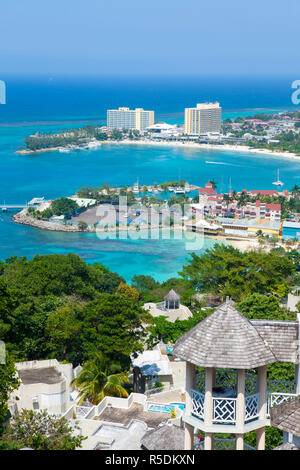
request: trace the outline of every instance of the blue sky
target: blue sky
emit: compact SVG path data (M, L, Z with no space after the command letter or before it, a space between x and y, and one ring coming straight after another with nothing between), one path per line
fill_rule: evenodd
M299 22L300 16L300 0L251 0L247 2L241 0L34 0L0 0L0 73L27 74L48 74L129 75L135 74L176 75L288 75L297 79L300 74Z

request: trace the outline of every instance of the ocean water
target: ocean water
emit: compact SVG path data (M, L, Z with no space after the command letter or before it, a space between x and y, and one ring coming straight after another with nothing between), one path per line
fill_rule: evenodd
M288 79L245 82L236 80L176 80L158 79L145 81L129 80L63 80L49 77L41 79L7 79L7 105L0 107L0 203L24 203L36 196L43 196L50 199L74 194L81 185L101 185L104 181L114 185L134 184L138 176L140 184L149 184L182 178L193 184L203 185L211 178L217 180L219 191L228 191L230 178L233 189L271 189L278 169L285 188L291 188L295 183L300 184L300 163L291 159L217 150L197 150L189 148L143 146L103 145L98 150L87 150L71 153L50 152L38 155L22 156L14 153L26 136L37 131L48 132L81 125L85 122L100 122L105 119L105 110L109 107L124 105L155 109L158 119L170 122L182 122L184 106L189 106L200 100L209 99L219 99L224 109L224 117L254 114L257 110L286 109L290 107L290 84ZM186 250L186 240L110 240L100 239L94 234L74 234L49 232L14 224L12 220L12 213L0 214L0 259L5 259L14 255L31 257L35 254L74 252L78 254L88 262L101 262L130 280L134 274L149 274L161 280L177 275L191 250ZM196 246L194 252L213 245L214 240L205 239L204 246Z

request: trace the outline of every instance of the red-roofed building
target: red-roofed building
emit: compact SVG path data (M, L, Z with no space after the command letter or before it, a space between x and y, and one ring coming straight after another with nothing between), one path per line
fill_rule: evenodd
M274 195L278 196L278 191L276 190L251 190L250 193L252 196L261 195L267 195L271 196Z
M211 182L207 182L204 188L199 188L199 196L210 196L217 195L217 193L213 188L213 186Z

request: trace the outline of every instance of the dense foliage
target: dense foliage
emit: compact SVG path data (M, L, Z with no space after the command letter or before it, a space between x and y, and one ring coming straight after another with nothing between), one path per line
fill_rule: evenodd
M19 414L14 416L10 421L9 425L1 439L2 444L2 448L12 448L13 445L19 448L26 447L35 450L74 450L82 446L82 441L86 438L77 432L79 429L78 425L73 428L66 418L57 416L53 414L49 414L45 411L36 412L32 410L22 410Z
M280 292L287 287L287 282L299 269L299 259L297 266L288 255L283 255L275 251L264 253L253 251L243 253L231 246L216 245L211 249L207 250L201 255L192 254L187 265L184 266L181 274L193 289L200 292L211 292L222 297L229 296L234 300L239 300L253 293L275 293Z
M1 298L0 303L0 339L4 340L8 350L14 354L17 360L25 360L42 359L54 357L58 359L71 361L75 365L90 357L90 352L94 347L106 354L109 359L128 365L129 355L142 348L141 339L145 333L141 323L145 320L145 314L138 301L132 294L132 288L126 285L121 277L99 264L88 265L77 256L69 253L69 255L57 255L35 256L31 261L24 258L12 258L0 264L1 276L0 283ZM121 288L116 292L121 283Z
M8 407L7 403L9 398L10 393L14 390L18 388L20 382L16 375L16 368L11 358L7 353L5 363L0 363L0 436L3 431L3 426L6 420L8 412Z

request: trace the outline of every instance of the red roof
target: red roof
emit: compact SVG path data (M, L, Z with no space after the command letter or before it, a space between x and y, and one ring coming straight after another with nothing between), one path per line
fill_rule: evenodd
M204 188L199 188L199 194L202 195L215 195L218 193L211 187L206 187Z
M276 190L252 190L249 192L253 195L261 194L262 195L278 195L278 191Z
M279 204L266 204L266 208L273 211L281 211L281 205Z

